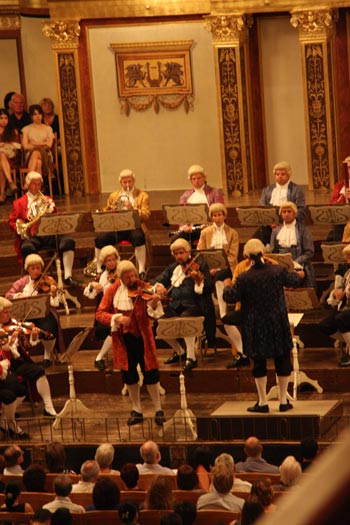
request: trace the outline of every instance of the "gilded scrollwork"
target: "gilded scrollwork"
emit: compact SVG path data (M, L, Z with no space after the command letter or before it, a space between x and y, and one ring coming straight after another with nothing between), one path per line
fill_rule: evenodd
M210 15L205 17L204 28L212 33L214 43L215 42L243 42L247 39L250 27L252 27L253 21L252 17L250 15L242 14L237 15L231 14L216 15Z
M82 152L79 112L78 105L78 91L76 73L76 62L74 52L59 52L57 57L60 83L62 108L62 114L64 125L64 133L67 167L69 186L69 193L76 195L82 195L84 192L84 182Z
M158 114L161 106L167 109L175 109L182 104L184 105L184 109L186 113L193 109L193 95L144 95L145 96L123 97L119 98L121 113L129 116L131 108L137 111L145 111L153 106L154 111Z
M21 23L20 16L14 15L1 15L0 18L0 31L19 30L21 29Z
M302 38L307 39L314 39L319 35L325 35L329 38L334 32L336 23L338 19L338 11L335 9L322 9L316 10L291 11L291 18L290 22L293 27L298 29Z
M52 40L52 48L75 48L78 46L80 33L80 26L78 21L72 20L54 20L56 21L44 22L43 25L42 31L44 35Z

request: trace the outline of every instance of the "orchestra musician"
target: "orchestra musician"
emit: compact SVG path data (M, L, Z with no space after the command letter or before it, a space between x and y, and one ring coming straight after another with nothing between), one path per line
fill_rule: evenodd
M207 178L205 170L201 165L192 165L188 170L188 180L192 183L192 188L186 191L180 196L180 205L195 204L206 204L209 206L214 203L224 203L224 198L221 190L210 186L207 183ZM178 238L182 238L191 243L199 239L202 225L186 224L180 226L179 232L171 238L171 242L173 242Z
M11 362L8 353L8 342L12 335L8 330L2 327L7 323L8 317L7 312L11 306L11 302L0 296L0 401L2 405L1 409L0 430L4 434L8 433L11 438L24 439L28 439L29 435L23 431L15 420L15 414L16 408L24 398L26 394L26 389L24 384L19 381L17 376L11 368Z
M32 361L28 352L32 346L35 346L39 341L40 329L31 323L21 323L16 320L11 318L11 311L12 303L4 297L0 297L0 329L7 331L10 337L2 345L1 351L2 353L2 360L8 360L10 364L8 370L13 371L16 375L21 377L34 383L39 394L42 398L44 403L44 408L43 415L49 417L54 417L57 415L52 402L50 387L44 369L40 366ZM27 336L28 330L30 334L29 342Z
M164 307L164 317L185 316L205 316L204 324L209 346L213 345L215 339L216 323L214 306L212 300L212 281L208 266L198 254L194 259L191 255L191 246L185 239L179 238L169 246L175 262L171 264L159 275L153 281L156 293L162 296L168 296L170 303ZM195 351L195 337L185 337L186 351L180 344L177 339L167 339L166 341L174 351L172 356L166 360L165 364L177 363L184 360L183 371L187 372L198 366Z
M107 245L112 245L124 240L131 242L135 249L135 256L140 277L144 279L146 270L146 235L147 230L146 223L150 216L149 196L146 192L135 187L135 175L133 171L129 169L125 169L120 172L119 179L121 189L110 194L104 211L109 211L114 210L119 211L136 209L140 215L141 227L133 230L99 233L95 240L95 256L97 261L99 261L100 250ZM102 271L98 262L97 268L98 274Z
M347 156L343 162L344 178L343 178L335 183L330 200L331 204L350 204L350 156ZM347 243L350 241L350 223L348 222L344 228L344 224L334 224L331 232L327 236L326 242L339 241Z
M39 294L46 293L50 293L50 304L52 308L47 316L39 319L35 319L29 318L34 324L48 334L50 334L47 339L42 339L41 341L44 348L44 354L43 367L47 368L51 366L57 339L59 339L59 349L62 354L64 351L64 343L58 315L55 310L55 307L59 306L59 302L57 294L57 285L54 279L50 275L43 274L44 266L44 260L37 254L31 254L26 257L24 265L24 269L28 274L15 281L5 296L10 300L35 296Z
M36 253L43 249L50 248L56 249L56 235L42 236L36 236L37 223L42 215L52 213L57 213L57 209L54 202L50 197L43 195L41 191L43 182L42 174L32 171L27 174L25 181L28 189L27 193L14 201L8 222L9 227L16 233L15 244L15 249L20 265L29 254ZM75 241L69 235L58 235L58 246L59 252L62 256L64 272L64 284L67 286L77 286L78 283L72 278L72 272L74 257Z
M155 423L161 426L165 422L164 413L161 407L159 388L159 375L157 353L150 318L158 318L164 313L158 294L143 292L143 288L148 285L138 278L137 270L131 261L123 260L118 265L116 282L107 288L104 294L96 313L97 320L103 324L111 327L114 364L115 368L121 370L123 383L126 384L132 405L132 410L127 423L130 426L143 422L144 418L142 411L140 397L139 376L136 365L140 365L144 378L143 382L147 388L155 409Z
M119 254L116 248L110 244L102 248L99 255L99 264L102 270L102 273L97 275L95 280L88 283L83 292L85 296L91 299L96 299L96 306L98 306L101 300L103 295L108 287L115 282L116 276L117 266L120 260ZM96 320L95 321L95 336L100 340L104 341L102 346L95 360L94 365L97 369L102 371L106 369L104 357L112 347L112 339L110 333L110 327L103 325Z

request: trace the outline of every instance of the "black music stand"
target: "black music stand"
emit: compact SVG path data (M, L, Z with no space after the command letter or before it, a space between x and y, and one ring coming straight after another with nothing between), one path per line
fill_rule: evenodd
M203 203L198 204L177 205L167 204L162 205L165 215L166 219L166 224L171 225L199 225L200 230L205 225L209 224L209 209L207 204Z
M289 272L294 272L295 270L294 264L291 253L285 253L281 254L277 253L272 253L266 252L265 255L270 258L275 260L278 264L282 266Z
M208 266L210 270L216 268L224 269L225 268L229 268L230 265L225 252L223 249L208 249L204 250L199 250L195 253L200 253L202 257Z
M236 208L239 220L242 226L251 227L257 225L258 229L254 235L254 237L259 237L262 242L266 245L270 242L271 232L271 224L279 224L280 220L278 212L279 208L271 206L265 207L255 206L257 207L246 206L248 207L240 207Z
M327 205L308 205L309 212L312 220L313 224L324 225L331 225L333 232L333 239L331 240L340 241L341 240L342 232L342 228L339 232L339 226L347 223L350 219L350 204L329 204ZM335 238L339 235L340 239Z
M77 309L81 309L81 305L77 298L73 296L64 288L63 284L61 266L61 262L58 255L59 251L58 246L58 237L61 235L66 235L75 233L77 229L81 215L80 213L65 213L61 214L50 214L44 215L39 219L36 235L39 236L55 236L56 242L56 258L57 284L57 291L59 300L64 306L66 315L69 315L69 310L66 298L71 300L75 305Z
M94 229L96 233L112 232L135 230L136 228L140 228L141 223L139 214L137 210L134 209L132 210L113 211L97 212L91 213ZM117 241L117 235L116 237L116 243Z

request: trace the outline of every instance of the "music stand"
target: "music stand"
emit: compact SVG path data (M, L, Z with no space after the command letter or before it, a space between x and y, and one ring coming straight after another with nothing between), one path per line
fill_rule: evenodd
M110 231L116 232L121 231L135 230L136 228L140 228L141 223L139 214L137 210L134 209L132 210L112 211L98 212L91 213L94 229L96 233L100 233Z
M343 250L347 243L323 243L321 245L322 255L325 262L330 264L337 265L345 262L345 258Z
M294 272L295 270L294 264L291 253L285 253L281 254L277 253L265 253L266 256L272 259L276 260L277 263L282 266L289 272Z
M308 205L308 207L313 224L324 225L331 225L333 232L333 238L337 238L336 225L343 225L347 223L350 219L350 204L329 204L327 205ZM342 235L342 232L341 228L339 234Z
M176 225L181 224L207 224L209 221L208 209L208 205L204 203L199 204L177 205L170 205L162 204L163 208L166 218L167 223Z
M73 296L66 290L64 288L62 279L61 264L60 260L58 256L59 251L58 246L58 235L66 235L75 233L77 229L81 215L80 213L64 213L62 214L51 214L43 215L38 222L38 227L36 232L36 236L55 236L56 242L56 260L57 282L57 291L59 300L64 306L66 315L69 315L69 310L66 298L71 300L75 305L77 309L81 309L81 305L77 298Z
M92 411L85 406L83 402L76 398L76 394L75 390L74 381L73 365L71 360L74 354L79 350L90 331L90 328L85 328L76 335L70 343L65 353L60 357L60 362L64 362L68 361L69 391L69 397L60 413L56 415L56 418L53 424L53 429L57 428L61 419L64 417L68 417L72 418L77 416L80 412L87 415L91 415Z
M157 330L156 335L158 339L172 339L188 337L196 337L200 342L203 329L204 316L200 316L198 317L176 317L162 318L158 320ZM186 435L186 428L188 428L192 435L193 439L197 439L198 435L196 429L196 418L192 411L188 408L187 403L185 383L185 378L183 372L181 371L179 376L180 388L180 396L181 408L176 411L172 418L165 422L159 436L168 429L172 427L176 429L176 425L181 421L184 426Z
M215 268L219 268L221 269L230 267L225 251L222 249L209 249L205 250L199 250L195 253L200 253L202 257L208 266L210 270Z
M45 318L49 314L50 302L50 294L40 294L40 295L15 299L11 300L12 304L11 311L11 315L16 318L20 320L31 318L34 319L38 319Z
M249 206L245 207L240 207L236 208L237 213L239 219L242 226L269 226L272 224L278 224L280 220L277 207L254 207Z

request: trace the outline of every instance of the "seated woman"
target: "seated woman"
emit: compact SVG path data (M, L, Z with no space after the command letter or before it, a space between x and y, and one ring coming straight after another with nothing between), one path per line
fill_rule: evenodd
M296 205L290 201L286 201L280 207L279 213L284 223L273 229L270 241L271 252L283 254L290 253L294 263L295 271L304 270L305 274L303 285L306 287L315 287L315 276L312 264L312 259L314 255L314 245L311 233L308 227L303 223L296 220L298 210Z
M30 254L25 258L24 269L29 273L13 283L10 289L6 294L7 299L15 299L34 296L43 293L50 293L50 303L51 307L58 307L57 286L53 278L47 275L43 275L44 263L43 259L37 254ZM58 316L55 309L51 308L48 316L38 319L29 319L37 326L46 333L45 338L41 341L44 348L44 359L43 364L44 368L51 366L53 354L57 338L59 338L59 343L60 351L64 353L64 344Z
M296 460L294 456L287 456L283 461L279 467L280 473L280 483L272 486L274 491L284 491L296 486L301 480L302 473L302 469L300 463Z
M60 137L59 124L59 119L57 114L55 114L54 109L54 104L51 98L46 97L41 99L39 103L44 113L43 120L44 123L52 128L53 132L57 134L57 139L61 138Z
M28 503L19 503L18 500L21 492L20 483L13 481L7 484L4 491L5 497L5 503L0 507L0 511L13 512L17 512L34 513L32 506Z
M32 123L22 129L23 136L22 143L23 147L26 152L26 160L29 172L34 171L43 175L46 176L52 171L52 156L51 149L53 145L54 137L53 131L51 127L43 123L44 114L40 105L31 105L29 109L29 113L32 119Z
M92 497L93 501L93 505L88 506L86 509L87 511L94 510L118 510L120 503L120 490L116 482L111 478L107 476L100 476L97 480L93 489Z
M174 497L172 491L172 485L170 481L167 476L160 475L154 478L148 491L147 492L145 500L142 508L147 509L154 509L161 510L172 509L174 505Z
M99 264L103 270L101 274L97 276L95 280L90 282L83 291L84 295L90 299L96 299L96 309L98 306L104 293L109 286L115 282L115 278L117 265L120 260L119 254L116 248L110 244L101 249L99 256ZM112 347L112 339L110 333L110 328L102 324L95 320L94 326L96 338L104 341L102 346L95 360L95 367L102 371L106 369L104 357Z
M11 162L15 160L21 147L19 136L17 130L10 125L9 120L9 113L2 107L0 110L0 203L4 202L6 198L5 191L7 182L9 185L10 190L14 191L18 190L16 184L11 175Z
M179 490L198 491L202 492L202 489L199 488L199 480L198 476L193 467L187 464L183 464L178 467L177 473L177 486Z

